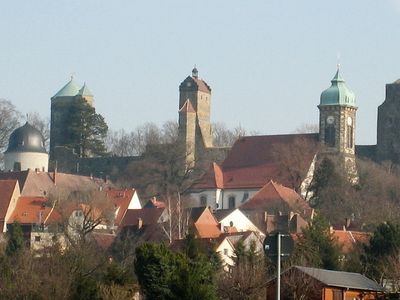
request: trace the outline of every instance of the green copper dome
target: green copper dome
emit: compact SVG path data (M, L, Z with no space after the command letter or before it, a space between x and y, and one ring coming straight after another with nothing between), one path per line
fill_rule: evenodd
M320 100L320 105L345 105L352 106L356 107L355 96L353 92L348 89L343 78L340 76L339 67L334 77L331 81L331 86L327 89L321 93Z
M71 80L60 90L51 98L62 97L72 97L77 95L80 89L80 88L74 81L72 77Z

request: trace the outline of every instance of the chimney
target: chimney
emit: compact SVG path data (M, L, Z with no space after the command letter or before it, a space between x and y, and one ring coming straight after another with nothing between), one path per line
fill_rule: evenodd
M349 218L345 218L345 227L346 229L350 227L351 223L351 219Z
M138 218L138 229L141 229L143 225L143 221L142 218Z
M53 177L52 175L53 179L52 177L54 185L56 185L57 181L56 183L57 173L57 168L55 168L53 172Z

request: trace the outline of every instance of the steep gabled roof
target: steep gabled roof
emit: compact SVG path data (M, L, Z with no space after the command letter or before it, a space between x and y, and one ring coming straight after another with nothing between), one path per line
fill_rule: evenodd
M0 232L3 232L4 227L6 220L7 213L9 209L10 205L11 200L12 202L12 197L16 189L18 189L17 184L17 180L0 180Z
M333 236L337 239L338 244L342 246L341 251L346 254L350 253L353 251L357 244L367 244L370 239L372 234L367 232L352 231L342 230L333 230L332 232Z
M276 157L276 147L281 145L289 147L299 141L308 141L315 144L318 140L318 133L314 134L300 134L278 135L252 136L242 137L236 141L222 165L214 164L203 177L201 180L193 185L192 189L210 189L221 188L241 189L245 188L250 189L262 188L268 181L276 179L280 174L279 163ZM312 163L315 153L310 156L307 152L303 159L308 162L308 167ZM283 184L289 184L289 182L283 182Z
M307 218L310 218L312 214L312 209L308 204L297 192L292 189L286 187L275 182L271 180L260 190L251 198L240 207L242 209L258 209L266 211L266 210L285 204L292 210Z
M299 139L309 140L311 142L318 142L318 133L312 133L310 134L298 134L276 135L250 136L246 136L239 139L235 142L231 150L222 165L223 169L234 168L238 168L263 165L268 164L276 164L276 158L274 154L274 145L290 145ZM313 157L303 159L309 159L311 163Z
M203 238L213 238L218 237L221 233L218 222L214 216L211 212L209 208L205 207L198 207L194 208L190 208L190 216L192 224L196 230L198 237Z
M113 203L116 209L118 210L115 219L115 225L119 225L127 210L131 200L136 190L132 189L127 189L121 190L113 189L111 190L106 191L106 195L108 199L110 199Z

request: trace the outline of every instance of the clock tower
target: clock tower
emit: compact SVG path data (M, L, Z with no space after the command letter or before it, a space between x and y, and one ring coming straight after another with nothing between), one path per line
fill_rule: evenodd
M355 131L357 106L356 106L354 93L348 89L343 78L341 77L339 67L334 77L331 81L331 86L321 93L320 104L318 107L320 111L319 128L319 139L323 146L322 154L330 156L334 156L339 159L340 164L344 166L350 179L353 179L357 177L355 158Z

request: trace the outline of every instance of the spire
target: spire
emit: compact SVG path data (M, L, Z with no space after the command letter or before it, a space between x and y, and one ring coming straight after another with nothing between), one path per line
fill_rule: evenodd
M79 91L77 95L82 96L86 96L93 97L93 95L89 89L88 88L86 84L86 82L85 82L81 89Z
M196 64L192 70L192 77L197 79L198 77L198 71L196 67Z
M73 76L72 75L70 81L57 92L52 98L61 97L71 97L76 96L79 90L79 87L75 82L73 78Z
M340 65L338 62L337 67L337 71L334 77L331 81L333 83L341 82L345 82L345 80L341 77L340 72Z

